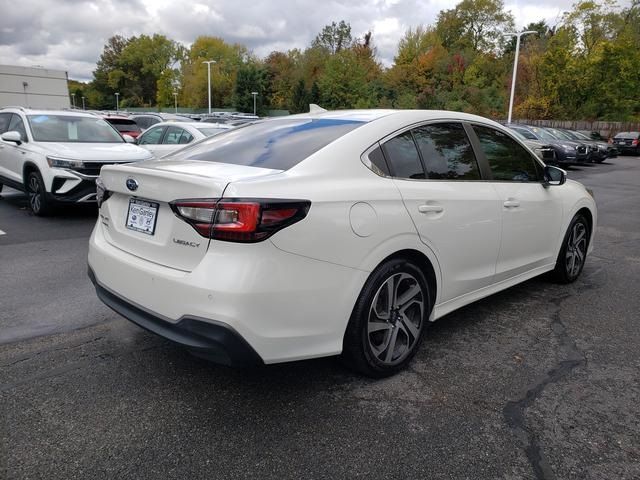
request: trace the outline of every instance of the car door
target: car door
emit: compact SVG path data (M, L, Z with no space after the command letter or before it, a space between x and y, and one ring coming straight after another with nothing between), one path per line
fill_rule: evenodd
M19 145L13 142L2 142L2 159L3 175L16 182L22 183L22 166L26 152L23 145L28 142L28 138L23 120L18 114L12 113L6 132L17 131L21 136L23 142Z
M9 149L8 147L11 142L6 142L0 139L0 176L9 177ZM8 112L3 112L5 113L0 113L0 135L8 131L8 128L11 121L12 113Z
M488 164L492 178L490 183L496 191L501 201L502 217L501 247L496 269L495 283L556 262L557 247L563 216L563 205L560 195L560 189L547 187L543 181L543 167L530 153L508 134L488 126L474 125L473 129L477 137L480 150L479 154Z
M166 129L166 126L159 126L150 128L143 133L137 140L137 144L145 148L155 154L159 148L161 144L164 133Z
M501 215L496 191L489 183L483 182L478 164L463 125L456 122L444 122L424 125L402 133L384 142L382 147L395 182L401 193L405 206L415 225L421 240L433 250L439 261L443 280L440 295L441 303L490 285L494 276L499 247Z

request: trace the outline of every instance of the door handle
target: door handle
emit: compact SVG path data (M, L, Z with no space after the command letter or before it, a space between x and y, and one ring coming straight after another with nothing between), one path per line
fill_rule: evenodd
M444 208L442 206L438 205L427 204L423 204L418 206L418 211L421 213L439 213L443 212Z
M504 207L509 208L516 208L520 206L520 202L514 199L507 199L503 204Z

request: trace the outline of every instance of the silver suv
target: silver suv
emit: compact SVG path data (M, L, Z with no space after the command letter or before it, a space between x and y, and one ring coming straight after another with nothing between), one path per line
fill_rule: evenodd
M94 115L77 111L32 110L20 107L0 108L0 191L3 184L27 192L29 199L29 204L34 214L39 216L48 214L56 203L75 203L94 202L96 192L95 181L103 165L139 161L155 158L148 151L126 141L109 123Z

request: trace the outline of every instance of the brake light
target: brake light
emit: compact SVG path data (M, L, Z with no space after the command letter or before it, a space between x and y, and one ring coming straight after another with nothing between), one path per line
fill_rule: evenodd
M632 145L634 146L638 145L638 139L633 139L632 141Z
M202 236L219 240L236 242L251 243L262 241L276 232L301 220L307 215L311 202L306 200L260 199L188 199L175 201L170 203L171 208L178 217L189 224Z

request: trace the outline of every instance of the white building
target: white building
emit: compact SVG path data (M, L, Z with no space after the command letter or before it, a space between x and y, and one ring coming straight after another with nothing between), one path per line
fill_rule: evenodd
M67 72L42 68L0 65L0 107L9 106L20 106L34 108L53 109L70 108L70 100L67 82Z

